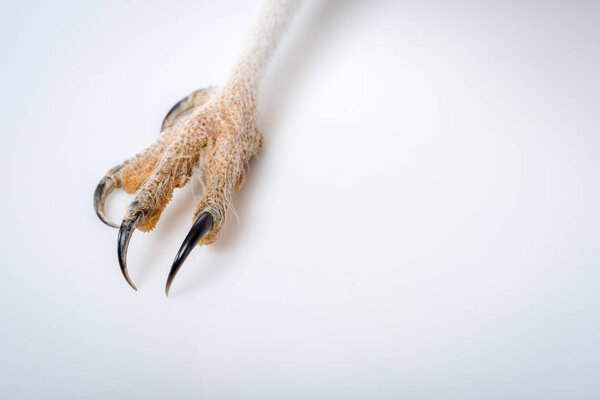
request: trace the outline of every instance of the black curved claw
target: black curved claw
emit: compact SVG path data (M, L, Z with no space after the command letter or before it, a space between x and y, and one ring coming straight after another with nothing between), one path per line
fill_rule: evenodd
M165 294L168 296L171 285L177 273L192 250L206 233L213 227L213 218L211 214L207 212L204 212L198 217L182 244L177 254L173 263L166 283Z
M196 107L198 107L206 101L205 95L211 92L206 92L213 89L211 86L206 88L200 89L193 92L175 104L168 112L163 120L161 127L161 132L170 127L187 115ZM198 103L198 96L203 96L204 100Z
M117 183L113 175L121 169L123 165L119 165L108 172L106 176L103 177L97 186L94 193L93 202L93 206L96 214L102 222L109 226L116 228L119 228L119 226L109 221L104 214L104 201L113 190L117 187Z
M118 228L119 226L109 221L104 214L104 200L106 197L105 192L107 180L104 177L97 186L94 193L93 206L96 214L103 223L114 228Z
M168 112L163 120L161 127L161 132L173 124L174 121L178 118L179 114L189 109L191 107L187 103L189 96L187 96L181 100L174 105Z
M133 289L137 290L129 275L127 270L126 259L129 242L133 232L139 223L139 219L142 213L143 212L139 211L135 213L134 217L128 220L123 222L120 227L118 235L118 258L121 270L126 280Z

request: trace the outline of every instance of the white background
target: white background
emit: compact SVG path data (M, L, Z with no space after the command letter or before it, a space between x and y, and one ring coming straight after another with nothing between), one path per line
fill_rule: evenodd
M0 11L1 222L0 397L8 399L60 398L165 399L600 399L600 2L588 1L325 1L308 3L300 12L277 54L261 88L259 125L267 138L263 150L252 160L245 185L233 199L239 219L232 218L222 239L216 245L195 249L177 277L168 299L162 293L170 265L192 222L192 213L201 194L198 182L178 191L152 234L134 233L129 252L129 270L140 291L134 292L121 277L116 256L116 231L100 223L92 211L92 192L105 171L153 141L167 109L192 90L222 82L242 39L255 2L137 1L3 2ZM113 196L108 213L116 222L122 217L129 197Z

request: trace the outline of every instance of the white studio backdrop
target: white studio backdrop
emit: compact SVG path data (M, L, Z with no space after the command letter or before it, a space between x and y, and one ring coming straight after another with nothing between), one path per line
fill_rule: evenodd
M178 191L152 234L134 233L129 252L129 270L140 291L132 291L121 276L116 257L116 231L100 223L92 211L92 192L105 171L156 139L163 116L175 102L197 88L221 83L241 41L255 1L125 1L3 2L0 8L0 93L1 131L0 248L2 267L0 314L0 398L189 399L596 399L600 397L600 113L600 3L592 1L315 1L306 3L281 45L261 87L259 123L266 145L250 163L246 183L233 199L236 212L219 243L192 252L166 298L163 291L170 264L189 228L202 189L198 182ZM129 196L116 194L107 212L115 222L123 215Z

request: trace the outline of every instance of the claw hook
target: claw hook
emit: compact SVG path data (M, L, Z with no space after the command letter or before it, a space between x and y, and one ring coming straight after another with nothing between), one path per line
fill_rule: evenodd
M181 113L186 111L191 108L187 103L189 96L187 96L181 100L174 105L169 111L163 120L161 127L161 132L173 124L178 118Z
M161 133L166 129L172 126L180 120L185 116L189 114L193 109L206 101L205 97L203 102L199 104L195 99L199 96L203 96L208 93L207 90L213 89L210 87L197 90L192 93L176 103L168 112L163 120L161 127Z
M118 186L116 180L112 175L119 171L122 167L122 165L119 165L108 172L106 176L103 177L97 186L94 193L93 202L93 206L96 214L102 222L109 226L116 228L119 228L119 226L109 221L104 214L104 202L110 193Z
M213 226L213 216L208 212L203 212L196 220L182 244L177 254L173 263L166 283L165 292L166 296L168 296L171 285L177 273L188 256L194 247L201 239Z
M118 238L118 258L121 270L126 280L133 289L137 290L128 273L126 259L129 242L133 233L139 222L142 212L138 210L131 219L127 221L123 221L119 229Z

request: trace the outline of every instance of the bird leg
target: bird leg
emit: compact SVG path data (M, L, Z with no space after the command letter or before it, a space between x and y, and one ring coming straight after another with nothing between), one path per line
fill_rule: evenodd
M142 152L109 170L99 183L94 194L94 207L99 218L109 226L119 227L107 220L104 214L104 201L111 192L118 188L135 195L119 228L118 239L118 258L122 273L129 284L136 289L128 274L126 258L129 241L135 229L149 233L155 226L162 212L171 199L174 189L182 187L189 181L196 167L201 168L205 190L203 196L195 211L192 228L185 239L172 265L165 291L167 295L175 275L196 244L211 244L216 240L227 217L231 202L232 193L242 185L244 178L244 169L251 157L260 149L263 139L256 127L256 96L259 80L274 51L276 43L290 19L297 2L293 0L266 0L250 31L248 43L223 88L212 87L194 92L174 106L165 117L159 138Z

